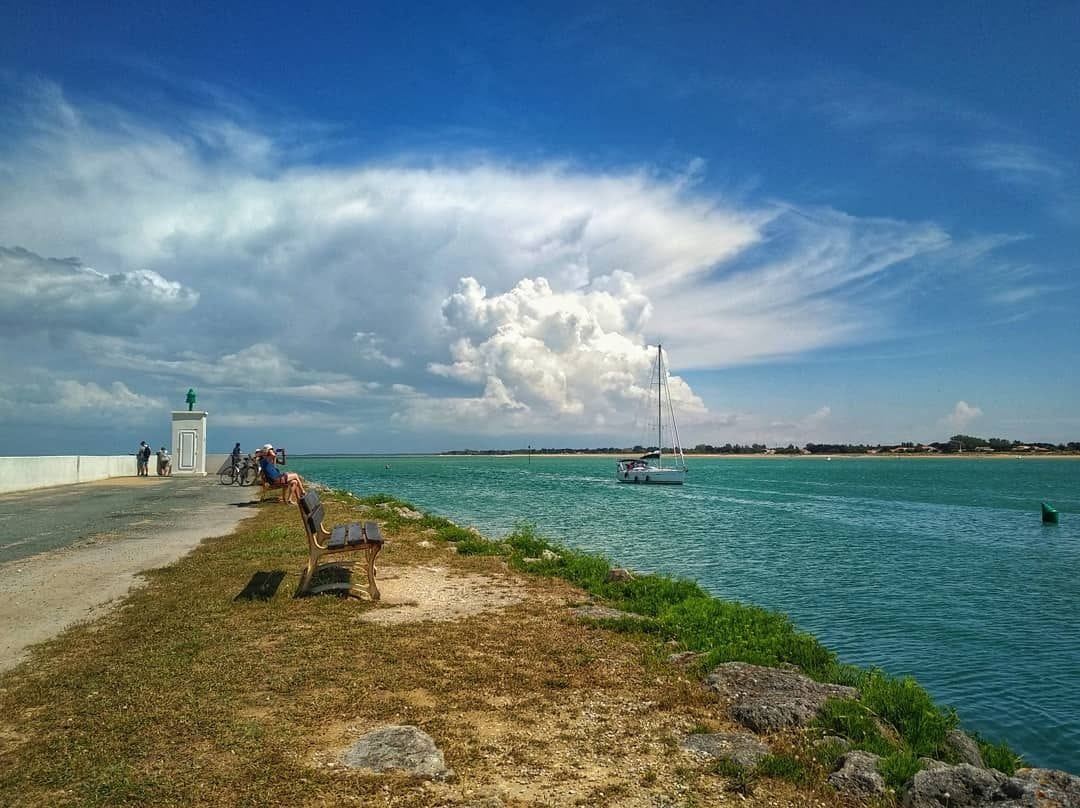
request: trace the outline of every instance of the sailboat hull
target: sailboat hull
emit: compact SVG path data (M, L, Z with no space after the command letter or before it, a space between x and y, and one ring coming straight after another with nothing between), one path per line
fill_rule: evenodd
M626 469L620 466L615 477L619 483L658 485L680 485L684 483L686 475L686 469L662 468L650 468Z

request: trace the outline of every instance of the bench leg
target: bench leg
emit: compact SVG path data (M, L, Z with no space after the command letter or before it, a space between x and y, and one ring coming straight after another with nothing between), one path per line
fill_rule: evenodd
M320 556L319 554L309 553L309 560L298 590L300 594L306 592L318 568L318 564Z
M375 561L377 556L381 549L382 544L366 545L364 550L365 562L365 567L368 583L368 591L369 595L373 601L380 601L381 595L376 584L376 574Z

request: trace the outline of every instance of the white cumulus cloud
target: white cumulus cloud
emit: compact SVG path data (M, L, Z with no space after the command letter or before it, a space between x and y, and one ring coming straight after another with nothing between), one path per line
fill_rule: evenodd
M77 258L46 258L24 248L0 246L0 333L53 332L80 331L91 333L133 335L142 327L163 316L180 314L194 307L199 299L197 293L150 270L104 273L85 265Z
M956 402L953 411L943 419L946 424L955 429L961 429L965 428L973 421L983 415L983 411L977 406L968 404L966 401L961 400Z

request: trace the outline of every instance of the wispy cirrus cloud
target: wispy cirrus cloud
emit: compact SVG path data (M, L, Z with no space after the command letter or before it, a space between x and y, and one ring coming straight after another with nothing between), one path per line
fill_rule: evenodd
M812 116L839 130L870 134L879 151L897 158L934 159L985 174L1003 183L1045 193L1056 204L1078 169L1077 160L1040 144L1036 136L1019 125L989 113L967 101L881 79L862 72L832 68L791 80L756 80L740 84L724 83L725 91L752 102L758 108L786 116Z

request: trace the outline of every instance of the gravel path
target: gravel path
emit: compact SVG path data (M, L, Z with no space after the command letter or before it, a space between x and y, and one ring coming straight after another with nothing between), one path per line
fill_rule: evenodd
M166 565L185 555L204 538L227 534L255 510L247 507L259 489L220 486L210 478L124 478L0 496L0 671L13 667L25 658L28 647L54 636L71 625L100 616L136 585L141 571Z

